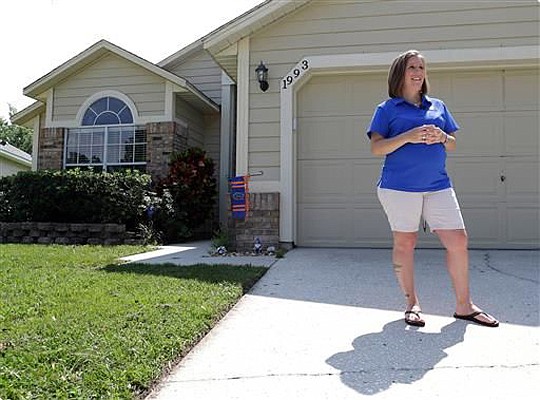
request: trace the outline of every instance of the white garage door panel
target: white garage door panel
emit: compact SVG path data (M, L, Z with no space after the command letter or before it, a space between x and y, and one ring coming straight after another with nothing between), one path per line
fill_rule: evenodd
M393 239L388 224L387 219L382 209L375 201L370 207L356 208L353 211L353 235L347 246L356 247L359 242L367 242L373 246L386 246Z
M504 118L498 113L467 113L453 113L454 118L456 119L460 127L456 134L459 151L450 154L449 157L457 157L485 155L500 155L504 142L503 136Z
M303 162L299 164L298 179L298 185L299 199L300 203L320 203L325 204L329 202L350 202L353 191L352 186L343 184L343 181L352 182L352 166L353 160L341 162L326 160L319 163L309 162Z
M298 210L299 216L305 223L301 225L298 234L303 240L297 244L302 245L321 246L326 247L342 246L348 241L350 241L352 225L351 214L351 209L340 208L306 207Z
M457 135L458 150L449 154L448 169L457 193L473 248L538 248L539 242L539 109L538 70L515 70L507 71L483 70L471 72L459 71L430 73L431 94L445 101L461 128ZM386 74L314 76L300 90L297 99L297 178L296 243L303 246L391 247L391 234L386 217L376 197L376 183L380 173L382 158L372 156L365 130L370 121L375 105L386 98ZM440 247L435 235L419 231L419 247Z
M332 115L351 115L353 112L352 104L343 104L343 94L352 95L352 88L345 78L338 76L331 76L324 79L315 80L303 88L299 94L299 104L302 108L300 115L304 117L316 117ZM320 100L321 93L324 93L326 101L322 102Z
M332 158L353 157L358 157L359 152L366 151L361 146L360 135L343 134L343 132L353 132L358 125L358 120L350 117L318 117L309 119L299 119L299 131L306 132L310 136L309 140L303 140L299 142L298 151L298 159L301 160L307 158Z
M358 247L359 240L373 246L386 246L391 239L391 235L385 215L381 208L373 206L365 208L360 207L332 208L327 208L311 206L302 208L299 212L300 217L307 221L301 227L298 235L304 239L297 245L304 246L339 247Z
M316 162L305 161L298 164L299 169L298 174L298 193L299 203L304 204L324 204L330 201L334 202L338 201L347 202L366 203L365 195L371 197L367 202L371 205L372 197L376 199L376 192L372 189L375 188L380 170L380 166L378 162L369 161L361 162L357 160L351 159L337 162L334 160L327 160Z
M506 166L504 170L504 185L506 189L506 198L507 202L516 203L523 201L529 202L538 201L539 185L539 165L537 157L523 156L521 157L509 157L505 158L505 162Z
M540 217L537 203L536 204L516 206L509 208L506 217L508 221L507 228L507 237L509 243L517 247L537 247L540 240L540 229L538 221Z
M380 162L378 159L376 161L372 160L356 160L353 164L353 179L351 185L353 190L353 194L357 203L365 203L372 204L372 201L377 199L376 191L374 189L378 182L378 178L380 174L381 167Z
M494 201L499 198L503 190L500 177L503 166L502 159L497 157L478 157L473 160L469 158L455 158L448 162L448 171L450 175L457 194L459 199L471 198L475 201L492 199Z
M445 95L438 92L432 91L433 95L444 100L450 107L453 113L463 112L494 111L500 111L503 107L503 79L501 73L487 72L476 72L472 73L458 73L451 75L451 93ZM431 74L429 78L430 82L434 78Z
M534 155L538 154L540 130L539 116L537 112L511 112L505 113L504 124L504 133L506 131L504 151L506 155Z
M501 223L503 211L501 209L495 202L486 202L482 207L469 207L467 202L461 202L461 208L468 235L472 239L471 247L481 247L499 242L503 239L503 234L501 230Z
M523 71L507 71L505 74L505 108L509 110L524 111L522 110L538 111L540 99L539 94L540 83L538 70L532 71L525 70Z
M365 115L369 118L368 123L371 118L373 109L375 105L384 101L388 96L386 85L387 85L387 75L373 74L371 75L367 75L359 79L346 79L347 81L346 85L351 88L351 101L352 109L355 114ZM367 127L367 124L360 126L363 128Z

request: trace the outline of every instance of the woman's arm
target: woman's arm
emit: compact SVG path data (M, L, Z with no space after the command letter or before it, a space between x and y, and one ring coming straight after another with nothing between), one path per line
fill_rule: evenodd
M380 134L376 132L372 132L371 137L371 153L378 156L384 156L393 152L408 143L424 143L428 145L442 143L447 151L453 151L456 147L456 141L453 133L447 134L438 127L431 125L422 125L424 126L417 127L391 138L385 138Z
M385 138L380 134L376 132L372 132L371 137L371 153L378 156L383 156L391 153L408 143L426 143L428 135L428 126L419 126L396 136L391 138Z
M445 149L448 151L454 151L456 148L456 139L454 135L454 133L451 133L447 134L447 140L445 144L444 142Z

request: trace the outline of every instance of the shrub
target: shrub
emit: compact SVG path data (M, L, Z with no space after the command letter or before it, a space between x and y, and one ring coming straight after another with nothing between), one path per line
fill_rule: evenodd
M206 156L206 152L198 148L191 148L179 153L174 153L171 158L168 175L157 184L157 194L159 202L156 206L155 222L158 227L162 230L167 241L181 240L192 236L194 230L206 222L212 215L213 209L216 202L217 190L216 179L214 175L215 165L212 159Z
M44 170L18 173L17 175L0 178L0 220L7 222L22 222L26 221L41 222L89 223L114 223L125 224L128 229L133 229L142 220L146 206L147 192L151 177L136 172L95 173L89 170L74 169L59 171Z
M224 247L229 250L230 248L231 240L229 234L229 233L225 228L221 227L219 229L215 230L211 239L212 249L216 249L220 247Z

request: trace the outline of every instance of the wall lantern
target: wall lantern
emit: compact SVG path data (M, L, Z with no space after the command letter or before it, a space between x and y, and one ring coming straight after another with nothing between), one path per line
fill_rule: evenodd
M255 70L259 84L260 88L263 92L267 91L269 87L268 78L268 68L264 65L265 64L261 61L259 65Z

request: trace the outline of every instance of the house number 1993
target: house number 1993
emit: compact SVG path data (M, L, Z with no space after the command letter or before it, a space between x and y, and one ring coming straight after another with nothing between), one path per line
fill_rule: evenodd
M287 90L293 82L302 76L309 68L309 64L308 60L302 60L296 68L289 74L283 79L283 85L282 89Z

